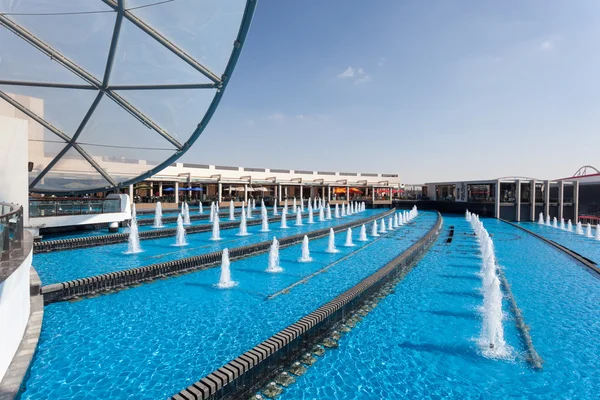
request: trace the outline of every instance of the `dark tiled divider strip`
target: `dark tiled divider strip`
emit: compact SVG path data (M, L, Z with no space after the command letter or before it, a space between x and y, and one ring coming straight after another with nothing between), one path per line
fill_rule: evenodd
M543 236L533 232L517 224L508 221L503 219L499 219L508 224L518 228L524 231L554 247L562 251L595 272L600 274L600 269L596 263L591 260L552 240L548 239Z
M37 242L34 243L34 254L47 252L99 246L127 242L129 237L129 233L120 233L98 236L93 236ZM139 232L139 236L140 240L153 239L174 236L176 235L176 228L169 228L165 229L158 229L149 231ZM212 224L202 224L204 225L188 226L185 227L186 233L191 234L212 231ZM230 221L220 222L220 229L231 229L239 227L240 221ZM263 221L259 218L247 220L247 226L260 225ZM269 223L280 221L281 215L269 217Z
M171 400L209 399L211 400L243 398L255 388L270 379L280 368L298 357L330 330L332 326L338 323L360 306L363 300L375 292L384 284L400 274L423 255L438 237L442 224L442 216L438 213L437 222L427 234L400 255L380 269L350 289L288 327L172 397Z
M130 269L43 286L42 291L44 298L44 303L47 304L93 294L104 291L129 286L167 276L209 268L221 264L222 250L192 257ZM268 251L271 245L271 240L229 249L230 260L234 260L262 253ZM281 238L279 242L281 248L300 243L305 235L312 239L325 236L329 233L330 227L314 231ZM358 226L380 218L388 216L394 213L396 209L392 210L337 226L332 228L337 232Z

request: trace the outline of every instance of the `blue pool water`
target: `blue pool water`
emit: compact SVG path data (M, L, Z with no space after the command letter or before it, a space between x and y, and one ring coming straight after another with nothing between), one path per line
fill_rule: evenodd
M519 224L528 229L570 249L593 261L600 266L600 241L595 240L595 238L589 238L584 235L579 235L573 232L564 231L551 226L543 225L531 222L523 222ZM595 234L595 230L593 230L593 234Z
M249 236L237 236L238 229L229 229L220 231L221 241L211 241L212 232L204 232L187 235L188 246L180 247L174 246L175 236L157 239L151 239L140 241L143 252L135 254L126 254L128 243L122 243L111 245L54 252L35 254L33 263L44 285L121 270L133 268L197 255L228 248L237 247L269 240L275 236L280 238L319 229L335 226L385 212L380 210L368 210L348 217L310 224L298 227L294 225L295 221L288 220L288 229L280 229L280 222L270 223L271 232L260 232L262 226L258 225L248 227Z
M597 377L600 348L600 280L559 251L518 229L496 220L484 220L484 224L493 236L497 255L530 331L536 349L545 362L542 372L530 369L524 359L524 350L516 331L513 316L504 303L506 340L514 351L511 360L491 360L482 356L474 339L479 335L481 324L479 309L483 300L480 293L481 279L477 274L480 263L470 225L461 217L445 216L442 235L432 249L379 306L341 340L339 349L328 352L283 395L280 399L420 399L424 398L479 399L533 398L538 399L596 399L600 390L600 381ZM457 231L451 244L445 242L449 225L454 225Z
M336 241L340 254L325 253L328 237L310 242L312 263L299 263L300 245L281 250L283 274L266 274L267 253L231 263L232 278L240 284L231 290L218 290L213 286L219 279L219 268L214 268L160 281L112 294L75 302L56 303L46 307L40 344L23 395L24 399L52 398L120 399L137 398L161 399L172 395L307 314L383 266L425 234L435 224L435 213L422 213L414 222L378 238L352 248L341 247L346 236L338 233ZM292 289L289 293L267 301L267 296L348 255L350 256L323 273Z

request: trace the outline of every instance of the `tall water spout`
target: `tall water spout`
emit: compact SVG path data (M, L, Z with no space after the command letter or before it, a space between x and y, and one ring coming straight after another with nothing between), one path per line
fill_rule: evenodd
M391 217L389 217L388 222L388 231L392 231L393 229L393 218Z
M594 236L592 234L592 229L590 223L587 223L586 232L586 236L589 238L593 238Z
M132 219L136 219L137 217L137 213L135 205L135 203L133 203L131 207L131 213Z
M351 205L349 202L346 208L346 215L348 216L352 215L352 212Z
M261 216L262 218L261 228L261 232L267 232L269 231L269 227L268 216L266 210L263 212Z
M567 226L567 230L570 232L573 232L573 228L571 220L569 218Z
M230 200L229 207L229 220L233 221L234 219L235 221L235 211L234 204L233 200Z
M240 236L248 236L249 234L247 230L247 220L246 216L244 212L244 207L242 204L241 223L240 221L239 231L237 235ZM251 207L250 204L249 207Z
M309 202L308 213L308 222L309 224L313 224L314 223L313 210Z
M465 217L466 221L470 222L471 220L471 215L468 209L465 212Z
M319 220L320 222L324 222L325 220L325 215L324 208L320 208L319 211Z
M275 199L274 202L273 211L273 215L278 215L277 203L277 199Z
M546 224L547 226L551 226L551 222L550 215L547 215L546 218Z
M363 224L361 227L358 241L367 241L366 226Z
M261 216L267 214L267 211L265 206L264 201L265 200L261 199Z
M301 258L297 261L302 262L311 262L312 260L309 249L309 240L308 238L305 234L303 240L302 245L302 249Z
M252 209L255 210L256 208L256 199L252 199Z
M554 228L558 228L558 222L556 217L554 217L553 220L553 226Z
M331 220L332 219L332 215L331 208L329 204L327 204L326 209L326 218L327 220Z
M227 248L225 248L222 253L221 270L220 280L216 287L221 289L225 289L233 287L237 285L237 282L234 282L231 278L230 267L229 252Z
M127 254L133 254L138 253L142 251L140 244L137 220L135 216L135 209L135 205L133 205L133 213L134 217L131 219L129 232L128 243L128 249Z
M379 235L378 230L377 221L373 221L371 233L371 236L376 237L380 236Z
M302 216L301 212L299 208L297 208L296 213L296 221L295 225L298 226L302 226L303 224L302 220Z
M330 228L328 246L326 250L327 253L338 253L339 251L335 246L335 233L333 229L334 228Z
M268 261L268 267L266 271L271 273L275 273L282 272L283 268L280 266L279 253L279 243L274 236L270 249Z
M288 211L288 201L286 198L284 201L283 211L284 209L287 214Z
M540 212L539 215L538 223L539 225L543 225L545 224L544 217L542 212Z
M584 233L581 222L577 222L576 229L576 233L580 235L584 235Z
M177 218L176 239L176 246L184 246L188 244L186 238L186 233L185 229L183 225L183 219L180 213Z
M397 213L399 214L396 214L398 218L398 223L399 227L403 225L403 220L402 213Z
M287 212L285 208L282 209L281 219L281 223L280 228L282 229L286 229L288 228L287 223Z
M352 234L352 229L350 228L348 228L346 236L345 247L352 247L356 245L353 243Z
M219 217L218 213L215 213L213 223L211 240L221 240L220 233L220 225Z
M160 228L164 227L163 223L162 222L162 207L161 202L157 202L155 208L155 215L153 227L156 228Z
M595 239L600 241L600 223L598 222L597 222L595 230Z
M214 222L215 210L215 203L213 202L211 202L210 211L210 222Z
M248 203L248 207L246 211L247 215L246 214L247 219L251 219L253 218L252 213L252 206L250 202Z
M561 230L565 230L565 223L564 218L561 218L560 224L560 228Z
M399 228L398 219L398 214L394 213L393 222L393 227L395 228Z
M379 232L381 233L385 233L387 232L386 229L385 223L384 219L381 219L380 222L380 228Z
M203 214L203 205L201 201L199 201L199 214Z
M346 215L346 210L345 203L342 203L341 210L341 217L345 217Z
M340 218L340 215L339 206L336 202L335 206L334 215L336 219Z
M190 216L189 207L187 203L184 203L183 207L184 209L183 220L183 224L188 226L191 225Z
M296 213L297 211L297 202L295 197L293 198L293 202L292 209L293 213Z

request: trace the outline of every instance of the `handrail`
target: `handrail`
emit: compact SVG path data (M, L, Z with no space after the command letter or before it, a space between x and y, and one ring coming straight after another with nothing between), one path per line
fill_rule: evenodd
M108 198L104 199L90 198L38 198L29 200L29 217L44 217L70 215L78 215L97 214L121 212L121 198Z
M0 262L8 261L10 259L12 251L22 249L23 231L23 207L16 204L4 202L0 202Z

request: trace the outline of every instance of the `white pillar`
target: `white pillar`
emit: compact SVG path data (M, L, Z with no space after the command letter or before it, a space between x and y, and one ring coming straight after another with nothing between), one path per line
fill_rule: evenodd
M550 212L550 181L546 180L547 181L544 181L545 190L544 197L544 214L547 218Z
M521 181L517 179L516 184L515 196L516 198L516 212L515 214L516 218L515 218L517 222L520 222L521 216Z
M134 188L133 184L132 184L130 185L129 186L129 190L130 204L133 204Z
M558 190L558 203L559 201L558 208L558 218L559 222L563 217L564 219L564 182L562 179L559 183Z
M495 194L495 213L494 217L496 218L500 218L500 181L498 180L496 181Z
M162 197L163 195L163 182L161 182L163 181L159 182L159 197Z
M175 192L174 190L175 198L175 204L178 204L179 202L179 183L177 180L175 183Z
M300 200L302 203L303 199L303 185L300 185Z
M349 203L350 197L349 186L346 186L346 201L348 201Z
M530 221L536 221L535 211L536 199L536 181L532 180L530 184L531 186L530 191Z
M328 186L328 202L332 201L331 200L331 186Z
M574 184L574 189L573 193L574 193L573 197L574 217L574 221L572 222L577 223L578 221L578 215L579 195L579 181L575 181Z
M248 199L248 185L246 184L244 184L244 203L246 203L247 205Z
M222 184L219 180L218 185L218 204L219 202L219 205L222 200Z
M279 182L278 187L278 199L280 203L282 200L282 186Z
M372 190L371 196L372 198L373 203L375 200L375 188L374 186L371 188Z
M9 202L23 206L23 220L24 226L29 226L28 173L28 123L26 120L3 116L0 116L0 201ZM13 329L6 326L7 331Z

